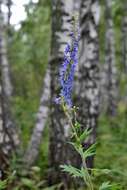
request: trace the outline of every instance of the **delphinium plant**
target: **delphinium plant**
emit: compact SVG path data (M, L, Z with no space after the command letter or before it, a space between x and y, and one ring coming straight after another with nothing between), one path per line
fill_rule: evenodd
M71 136L73 140L69 143L73 146L80 156L82 161L82 165L80 169L72 166L73 165L63 165L59 166L61 167L63 171L68 173L72 176L75 177L79 177L83 179L84 180L85 188L86 186L88 190L94 190L94 186L92 181L92 177L91 173L94 171L100 171L98 170L93 168L93 169L87 167L86 161L88 157L92 156L95 154L95 150L96 144L92 144L91 146L86 149L84 149L83 144L89 137L89 136L92 131L93 130L87 128L83 131L81 130L81 126L77 119L76 113L78 109L74 106L73 107L72 98L72 92L73 88L74 76L77 64L78 64L78 53L80 36L79 32L78 17L74 16L73 30L71 34L70 35L72 39L72 43L71 44L67 43L66 47L65 47L63 63L62 64L59 71L59 79L61 88L60 92L59 97L55 99L55 102L61 106L66 116L71 129ZM105 183L104 183L100 186L99 190L108 190L114 187L107 182ZM106 172L109 170L105 170Z

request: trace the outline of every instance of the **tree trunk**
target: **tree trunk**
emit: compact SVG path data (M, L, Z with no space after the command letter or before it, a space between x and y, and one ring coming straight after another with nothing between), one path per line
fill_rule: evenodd
M11 42L12 32L11 28L12 30L11 23L11 19L12 13L11 9L12 5L13 5L12 0L5 0L7 1L6 4L8 10L7 19L7 27L6 25L8 37L8 43L12 43ZM11 44L7 44L9 45Z
M8 26L12 25L10 23L12 12L11 13L12 0L7 0L7 4L8 12L8 17L7 22Z
M99 46L98 33L98 29L100 14L99 0L82 0L81 9L81 34L80 47L80 51L79 55L80 57L79 61L79 65L77 73L77 84L76 93L78 98L77 99L76 105L79 109L78 110L78 119L82 126L82 131L86 128L92 129L92 132L88 141L84 143L84 148L87 148L94 143L95 143L96 137L96 133L97 123L99 112L99 58ZM93 157L90 157L87 161L87 166L91 168L92 166L93 168Z
M125 3L124 4L124 9L123 7L124 11L124 14L122 22L122 59L123 67L126 75L127 71L127 2Z
M103 73L102 78L102 85L103 93L102 91L103 100L103 104L107 105L106 106L105 110L108 114L109 115L114 116L112 115L116 115L117 109L118 88L117 73L116 63L115 54L115 41L113 20L112 16L111 3L113 3L109 0L105 0L105 20L106 24L105 43L105 60Z
M61 110L60 106L56 105L54 100L58 96L60 88L59 87L59 77L58 79L60 65L62 64L64 51L66 43L71 43L71 39L70 34L72 27L72 20L74 4L73 5L73 0L67 0L69 1L61 0L53 0L52 3L52 33L51 54L51 58L50 62L51 68L51 115L50 136L49 157L49 165L51 169L49 175L49 184L54 184L58 183L62 181L64 185L65 190L71 181L69 181L68 175L62 173L60 167L61 164L65 164L70 163L68 154L69 146L68 142L69 132L69 126L62 110Z
M0 150L1 154L0 156L1 168L3 169L7 162L8 162L8 158L12 157L11 156L11 153L16 151L16 148L19 144L19 140L17 132L16 127L12 118L11 105L12 87L10 78L9 63L8 65L7 53L5 36L5 30L3 18L3 14L1 10L2 1L0 1L0 89L0 110L1 114L0 135ZM6 163L4 162L5 160L6 162Z
M25 163L27 167L31 166L36 160L39 153L39 147L41 143L43 131L44 131L44 128L48 119L49 114L49 110L50 94L50 74L49 67L46 72L46 74L44 80L43 89L41 98L40 102L40 106L37 115L37 119L36 124L34 128L32 136L27 149L24 158L24 163Z

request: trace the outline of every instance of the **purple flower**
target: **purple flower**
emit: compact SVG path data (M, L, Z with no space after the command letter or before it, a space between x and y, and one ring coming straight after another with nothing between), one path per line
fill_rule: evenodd
M61 65L59 73L60 77L60 83L61 89L60 94L60 98L57 98L55 102L57 103L61 103L62 98L66 104L70 107L72 107L72 101L71 96L72 98L72 93L74 77L75 69L78 63L78 48L80 36L75 36L74 33L71 33L72 41L72 45L71 45L67 43L64 53L64 57L62 65Z

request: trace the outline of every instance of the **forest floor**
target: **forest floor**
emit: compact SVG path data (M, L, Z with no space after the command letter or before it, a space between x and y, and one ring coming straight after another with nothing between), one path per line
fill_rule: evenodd
M95 183L98 187L98 182L100 183L99 184L104 181L109 181L120 185L120 189L124 189L127 190L127 121L126 114L120 113L116 116L118 117L110 118L112 117L101 116L100 119L98 131L98 143L95 161L95 167L98 168L105 168L111 170L111 172L106 175L102 175L97 177L95 181Z
M120 105L119 114L115 117L110 117L103 115L100 117L97 135L97 149L95 159L95 168L100 169L107 169L109 170L105 170L105 174L97 174L97 175L94 179L94 183L95 189L97 189L98 190L100 185L104 182L108 181L115 184L119 184L119 188L113 189L114 190L127 190L127 119L126 106L124 105ZM45 173L47 173L48 165L48 151L49 133L48 126L47 126L44 131L42 144L40 148L40 155L35 165L39 168L40 168L40 173L35 176L34 183L35 185L41 181L45 178ZM23 137L26 139L26 143L28 141L28 137L30 133L29 129L25 127L22 134L27 134ZM26 122L30 119L26 118L26 121L22 121ZM35 190L39 190L37 189L35 188Z
M120 113L116 116L118 117L110 117L104 116L104 115L100 117L97 138L97 148L95 160L95 168L100 169L107 169L109 170L105 170L106 174L97 175L94 180L95 188L95 189L99 189L99 186L104 182L110 182L116 184L118 184L120 190L127 190L127 122L126 113L124 112ZM47 166L48 145L48 138L47 131L45 131L45 147L43 144L41 151L42 156L40 159L39 164L40 162L40 167L44 169L43 171L46 170ZM45 162L41 162L42 157ZM118 190L119 189L112 189L114 190Z

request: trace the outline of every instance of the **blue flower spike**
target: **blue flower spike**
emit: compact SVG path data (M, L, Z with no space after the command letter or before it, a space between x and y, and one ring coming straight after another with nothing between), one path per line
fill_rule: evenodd
M59 76L61 89L60 93L60 97L56 98L55 102L58 104L62 104L64 102L70 109L72 106L72 93L74 77L76 67L78 63L78 52L80 36L79 33L79 27L77 25L79 24L75 23L77 24L74 24L74 28L72 33L70 35L72 39L72 44L67 43L65 48L64 55L63 63L62 64L59 71Z

